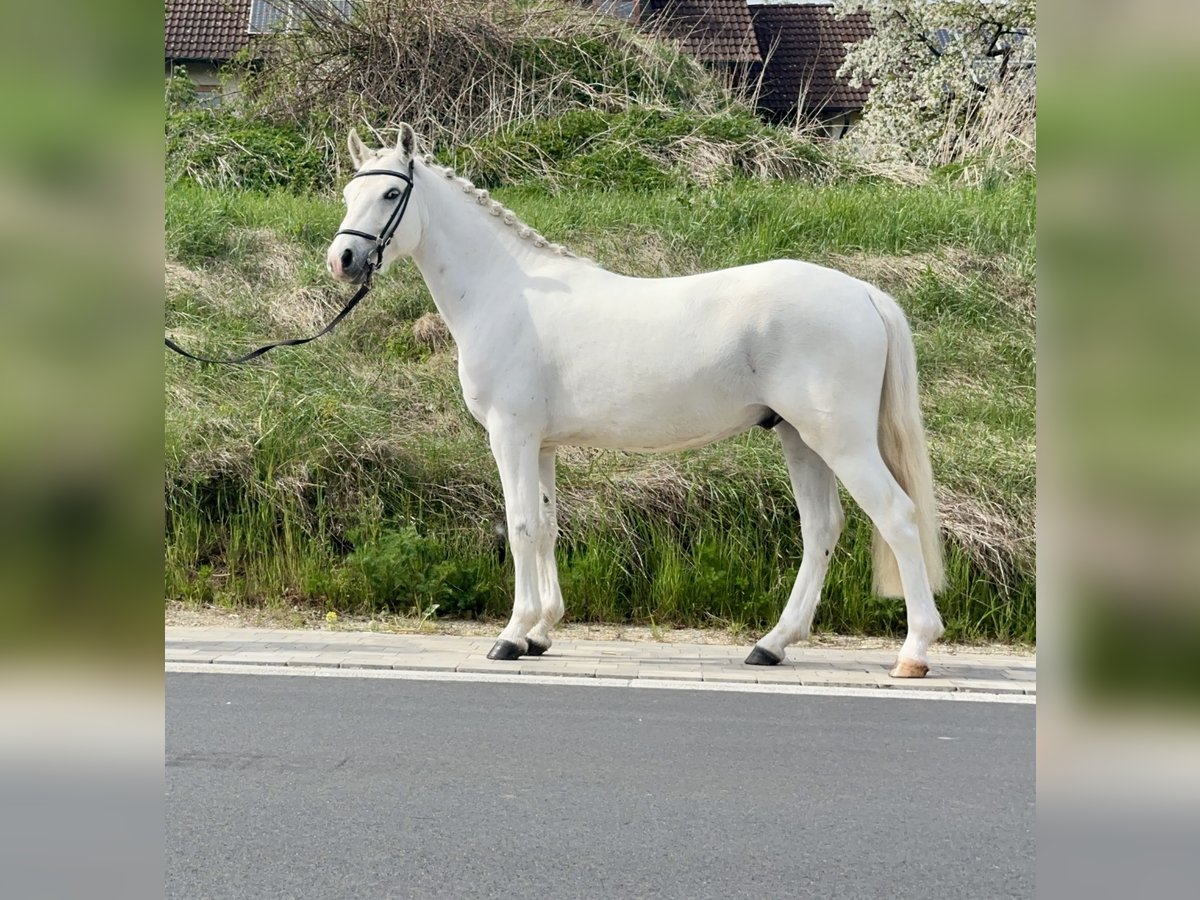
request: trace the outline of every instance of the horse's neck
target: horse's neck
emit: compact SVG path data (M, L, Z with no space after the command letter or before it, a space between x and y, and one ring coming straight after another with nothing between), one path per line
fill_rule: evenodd
M480 205L474 195L465 193L460 185L426 168L418 189L422 191L427 218L422 239L413 256L447 325L461 346L465 335L480 325L480 320L508 314L511 305L522 301L522 284L534 276L543 255Z

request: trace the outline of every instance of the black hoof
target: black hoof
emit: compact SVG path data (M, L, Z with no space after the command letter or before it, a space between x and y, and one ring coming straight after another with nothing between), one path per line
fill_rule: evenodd
M513 642L501 639L497 641L491 650L487 653L487 658L493 660L517 660L521 655L521 651L519 645Z
M782 663L782 657L777 656L761 647L756 645L744 661L744 665L761 666L773 666Z
M527 639L527 643L528 647L526 655L533 656L540 656L546 653L550 648L550 644L543 644L531 639Z

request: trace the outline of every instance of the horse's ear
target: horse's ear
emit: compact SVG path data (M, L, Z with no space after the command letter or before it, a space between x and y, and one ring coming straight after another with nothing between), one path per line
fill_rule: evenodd
M416 136L412 127L406 123L401 123L398 127L398 131L397 146L407 157L412 158L415 153Z
M349 133L347 145L352 160L356 168L360 168L368 157L369 153L368 149L362 141L359 136L356 129L352 128Z

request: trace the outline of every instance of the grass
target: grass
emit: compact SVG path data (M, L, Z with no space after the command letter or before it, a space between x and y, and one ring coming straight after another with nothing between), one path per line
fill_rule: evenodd
M507 615L512 567L494 527L503 519L501 491L482 430L467 413L459 392L453 346L425 338L432 304L416 270L407 264L382 279L371 296L332 336L305 348L277 351L264 366L234 369L200 367L172 358L167 365L167 597L223 604L304 605L346 612L396 611L443 615ZM1032 178L972 190L934 180L918 188L870 181L826 185L738 180L716 186L649 191L587 190L558 194L524 186L495 193L538 230L615 270L642 275L681 274L788 255L827 263L868 278L896 295L913 320L922 370L925 409L948 539L950 588L939 601L950 639L1034 640L1034 192ZM711 624L756 631L774 624L794 578L801 551L797 516L775 435L757 430L704 450L659 457L574 449L560 452L560 571L570 619L670 626ZM190 348L226 354L268 338L302 333L331 316L345 295L322 272L323 251L342 214L335 202L317 197L218 190L178 182L167 193L168 328ZM903 633L903 604L870 595L869 527L847 499L850 520L833 561L816 628L852 633Z

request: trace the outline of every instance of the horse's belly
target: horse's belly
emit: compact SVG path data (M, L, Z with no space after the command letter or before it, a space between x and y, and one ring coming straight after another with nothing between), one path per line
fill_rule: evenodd
M734 404L708 404L700 408L688 408L678 405L665 407L633 401L616 408L596 409L584 415L577 411L552 423L547 439L551 443L643 452L671 452L699 447L736 435L770 418L771 411L760 405Z

